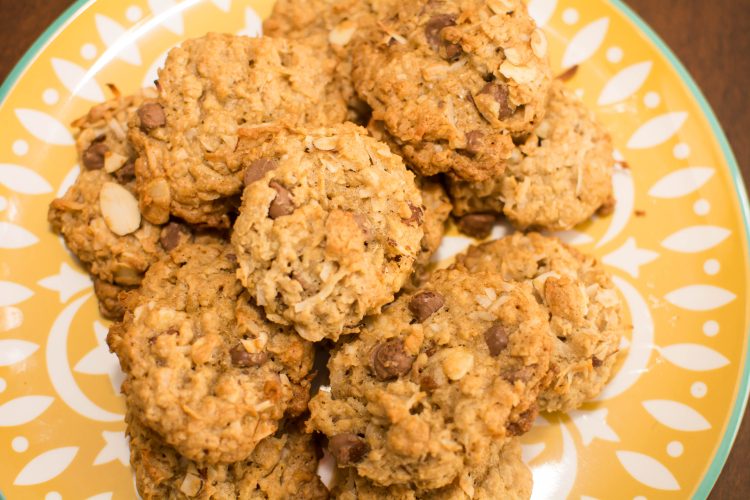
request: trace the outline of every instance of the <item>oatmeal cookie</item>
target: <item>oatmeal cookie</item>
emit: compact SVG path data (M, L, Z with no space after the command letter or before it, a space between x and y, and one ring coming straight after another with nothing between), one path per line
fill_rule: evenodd
M111 349L118 357L129 382L128 402L144 423L156 431L183 456L196 461L229 463L247 458L258 442L276 432L281 417L303 413L309 395L309 375L313 361L313 348L289 328L268 322L260 309L253 304L236 277L236 258L229 243L204 237L200 242L180 246L149 269L140 289L129 294L125 301L127 309L124 320L111 328L107 340Z
M493 453L489 461L474 469L467 470L451 484L435 490L420 490L410 486L396 485L388 487L378 486L371 481L358 475L353 467L339 471L331 493L332 497L338 500L378 500L386 498L393 500L526 500L531 497L532 483L531 472L521 459L521 446L518 439L511 439L499 452Z
M132 408L126 413L127 431L130 447L130 459L139 493L144 500L190 500L290 500L294 499L321 500L328 499L328 492L316 474L318 459L310 436L302 433L293 423L287 424L284 429L260 442L248 458L231 464L217 465L197 463L182 456L156 433L140 422Z
M516 233L511 236L470 248L466 254L458 257L455 267L472 272L499 272L505 280L532 282L538 300L549 312L552 341L554 345L550 369L552 377L548 386L540 395L538 404L542 411L568 411L597 396L611 375L622 336L626 328L622 319L622 303L608 272L596 260L553 238L534 233L527 234Z
M351 79L351 69L352 48L358 40L371 34L378 18L391 12L397 7L397 0L277 0L270 16L264 21L263 30L265 35L273 37L283 37L293 40L302 40L320 54L328 53L336 62L335 81L349 108L349 119L360 123L369 113L366 104L356 96Z
M370 318L356 339L342 344L333 351L328 365L330 372L330 391L321 391L310 402L311 416L307 428L323 432L329 439L329 449L340 467L354 466L359 474L380 486L409 485L419 489L437 489L452 483L466 470L490 462L493 451L510 437L527 432L536 415L536 397L547 373L551 349L551 340L545 314L531 294L531 285L505 282L497 274L479 273L472 275L456 270L440 270L416 293L402 295L379 316Z
M136 166L140 204L144 217L154 224L165 223L170 213L192 223L225 228L230 222L228 214L234 207L232 197L241 193L242 173L246 166L236 152L243 130L271 122L295 125L343 122L346 112L345 102L333 85L333 61L302 44L281 39L253 38L223 34L208 34L203 37L187 41L170 51L164 67L159 72L159 97L141 105L131 127L130 138L139 154Z
M293 325L301 336L308 340L335 339L347 328L356 326L365 315L376 313L389 302L409 277L421 248L423 217L422 199L411 172L407 171L399 157L391 153L387 146L369 137L363 129L351 123L331 128L306 131L289 130L267 135L259 134L256 147L245 151L249 167L246 172L242 206L232 236L240 267L239 278L272 321Z
M543 117L550 78L546 37L534 24L522 0L419 0L401 3L397 15L379 21L376 33L359 43L353 53L353 81L360 96L371 106L373 118L384 122L385 127L399 145L405 159L424 175L446 172L459 178L472 181L485 180L501 173L513 150L512 136L521 136L533 130Z
M614 163L611 139L605 129L574 93L557 80L552 84L546 116L533 133L515 149L503 174L487 181L475 183L453 181L449 187L457 216L481 213L502 213L517 227L523 229L531 227L552 230L567 230L589 218L597 211L610 212L614 204L612 181Z

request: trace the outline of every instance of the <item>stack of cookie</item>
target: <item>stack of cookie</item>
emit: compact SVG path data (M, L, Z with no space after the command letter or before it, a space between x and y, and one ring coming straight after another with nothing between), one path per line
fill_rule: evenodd
M447 269L429 272L452 212L459 229L474 237L485 238L498 218L505 217L519 229L567 229L612 206L612 149L607 133L563 84L550 78L546 41L520 0L279 0L260 39L210 33L171 50L154 88L102 103L74 123L82 172L64 196L52 202L48 220L92 275L102 314L116 320L107 338L123 369L131 459L139 491L144 498L527 498L531 490L531 474L522 461L517 437L530 429L539 411L568 411L595 397L609 378L623 331L620 299L606 271L593 259L548 236L521 232L471 248ZM316 474L320 444L336 459L337 472L327 489ZM313 388L315 354L328 356L328 380Z

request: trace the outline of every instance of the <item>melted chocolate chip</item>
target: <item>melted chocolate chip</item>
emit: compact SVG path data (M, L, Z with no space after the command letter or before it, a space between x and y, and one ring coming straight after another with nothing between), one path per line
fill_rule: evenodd
M160 243L164 249L168 252L172 250L178 246L184 236L189 235L189 230L182 224L174 222L169 222L162 230L160 236Z
M292 201L290 192L282 185L274 181L273 181L268 185L276 191L276 196L269 206L269 217L272 219L276 219L280 217L289 215L294 212L294 205Z
M278 163L275 159L269 158L261 158L252 162L245 170L243 179L246 186L263 178L266 173L277 168Z
M480 91L478 95L489 95L499 104L498 119L506 119L513 115L513 111L510 107L508 101L509 95L507 86L493 82L486 84Z
M491 356L498 356L507 346L509 342L509 337L507 331L500 323L495 324L485 331L484 338L489 350Z
M402 218L402 220L405 224L413 226L417 226L422 225L423 221L423 212L422 208L415 206L411 203L408 203L411 213L411 215L407 219Z
M233 365L240 368L244 368L254 366L258 366L262 364L267 360L268 356L267 352L253 353L248 353L242 344L240 342L230 350L230 356Z
M160 104L153 102L143 104L138 110L137 113L141 123L141 127L146 133L154 129L164 126L166 123L166 118L164 110Z
M495 214L483 214L469 214L458 219L457 224L459 230L463 233L474 238L481 239L487 238L490 234L495 223L496 219Z
M403 342L399 339L390 339L376 346L372 351L370 361L371 367L378 379L383 381L396 378L409 372L414 361L414 357L410 356L406 351Z
M338 466L345 466L354 464L360 462L369 451L369 447L363 438L351 433L346 433L342 434L338 434L330 438L329 443L329 450L337 462Z
M434 313L444 306L444 299L442 295L432 291L424 291L413 296L408 305L408 307L416 320L421 323Z
M98 142L93 144L86 149L82 156L82 161L85 168L89 170L97 170L104 167L105 160L105 156L109 149L107 145L100 142Z
M464 52L460 45L445 40L442 35L442 31L444 28L456 25L456 19L454 15L446 14L439 14L430 18L425 27L425 37L432 48L439 53L441 57L450 60L457 58Z

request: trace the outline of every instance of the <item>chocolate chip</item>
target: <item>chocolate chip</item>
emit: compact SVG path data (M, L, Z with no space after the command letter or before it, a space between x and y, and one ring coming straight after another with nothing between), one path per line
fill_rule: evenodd
M469 236L479 239L487 238L490 234L497 218L492 214L479 214L469 214L464 216L459 219L457 224L459 231Z
M246 186L261 179L268 172L278 167L278 163L275 159L269 158L261 158L254 161L245 169L244 176L244 184Z
M337 462L338 466L348 466L360 462L369 451L369 447L363 438L351 433L345 433L343 434L338 434L330 438L329 443L329 450Z
M455 16L448 14L440 14L432 17L425 25L425 34L427 41L433 49L439 53L444 58L450 60L457 58L463 51L460 45L448 41L443 38L441 33L444 28L457 25Z
M104 167L105 154L109 151L108 145L99 142L93 144L86 149L82 156L82 161L85 168L89 170L97 170Z
M527 382L531 379L537 369L533 366L527 366L511 372L504 375L504 377L508 382L513 383L517 381Z
M162 230L160 236L160 243L164 249L168 252L172 250L178 246L183 236L189 235L189 230L182 224L174 222L169 222Z
M510 436L519 436L529 431L532 427L534 421L538 414L538 406L534 403L529 409L519 415L517 420L508 424L506 427L507 431Z
M272 219L276 219L280 217L289 215L294 212L294 205L291 198L290 192L282 185L274 181L273 181L268 185L276 191L276 196L269 206L269 217Z
M480 131L475 130L467 132L465 135L466 141L466 146L464 150L467 154L471 156L475 156L481 152L482 141L484 134Z
M130 161L123 166L112 174L119 184L123 185L127 184L131 182L135 179L135 167L134 162Z
M595 368L600 367L603 363L603 361L594 356L593 358L592 356L592 366Z
M143 104L138 110L137 113L141 123L141 127L144 132L148 132L156 128L163 127L166 123L166 117L163 109L160 104L153 102Z
M232 364L238 367L243 368L254 366L258 366L262 364L267 360L268 356L267 352L253 353L248 353L242 344L240 342L230 350L230 355Z
M496 323L484 332L484 338L489 350L491 356L498 356L507 347L509 340L509 336L502 324Z
M420 389L426 392L431 392L438 388L439 386L437 382L433 377L428 375L425 375L420 378Z
M377 378L383 381L396 378L409 372L415 359L406 352L403 342L398 339L390 339L376 346L373 350L370 357L370 364Z
M444 306L444 300L443 296L435 292L429 291L421 292L413 296L408 305L408 307L416 320L421 323L434 313Z
M409 202L408 205L412 214L407 218L402 218L402 221L406 224L412 226L420 226L423 222L423 212L422 208L416 206Z
M513 110L509 107L508 99L509 95L507 86L492 82L493 83L487 83L480 91L478 95L489 95L499 104L498 119L506 119L513 115Z

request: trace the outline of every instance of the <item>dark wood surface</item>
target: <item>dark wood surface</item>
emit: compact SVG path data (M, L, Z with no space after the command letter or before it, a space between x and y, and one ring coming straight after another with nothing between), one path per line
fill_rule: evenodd
M750 180L750 3L746 0L673 0L669 1L639 0L626 0L629 5L644 18L675 52L693 76L709 100L728 136L745 178ZM72 0L0 0L0 81L4 79L20 57L49 24L71 4ZM750 498L750 466L747 462L750 457L750 412L748 412L727 463L710 497L714 499Z

